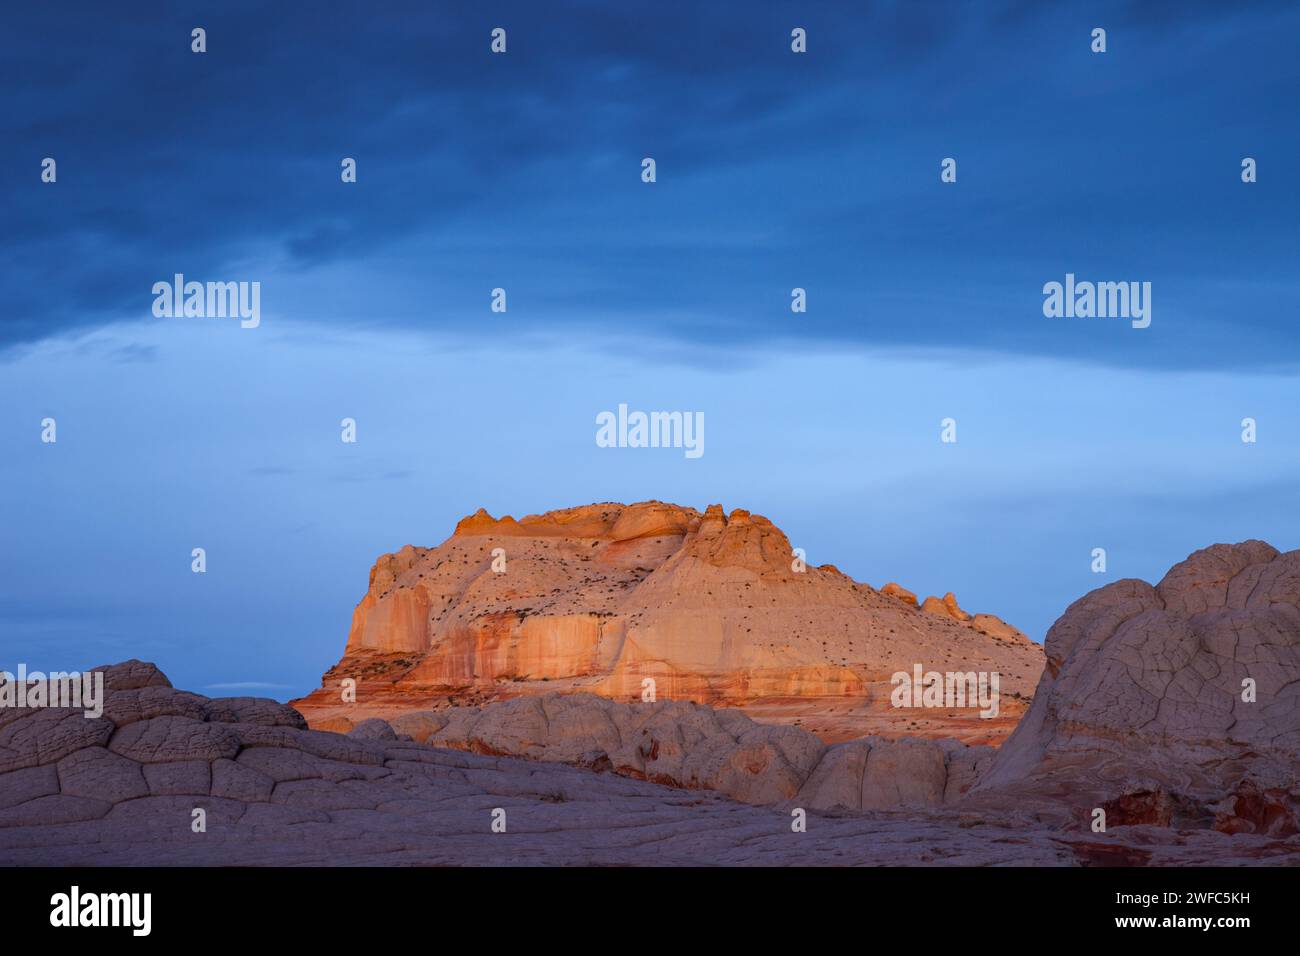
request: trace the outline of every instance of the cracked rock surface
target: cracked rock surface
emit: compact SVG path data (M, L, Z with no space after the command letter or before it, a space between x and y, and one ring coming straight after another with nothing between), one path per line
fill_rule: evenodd
M307 730L296 711L267 700L209 700L168 687L160 671L131 661L106 669L111 696L123 693L123 674L152 688L149 716L121 707L122 726L72 713L9 712L0 734L7 770L0 775L0 865L553 865L1000 864L1067 865L1101 859L1146 862L1263 862L1295 852L1295 845L1251 834L1232 836L1213 830L1178 836L1159 826L1129 826L1126 840L1063 830L1018 811L972 813L941 806L883 812L807 811L807 832L794 831L791 802L772 807L743 804L707 790L685 790L556 763L447 750L386 734L347 736ZM850 793L840 804L896 801L895 795L871 796L855 785L877 751L865 746L827 749L850 773L819 763L826 786ZM881 790L918 786L895 756L882 765ZM65 720L82 721L90 730L85 737L58 730ZM491 830L497 810L504 811L505 833ZM194 810L204 811L206 829L194 832Z
M1193 822L1215 818L1218 826L1283 834L1300 828L1295 806L1300 789L1300 551L1282 553L1260 540L1232 545L1213 545L1176 564L1156 587L1133 578L1114 582L1077 600L1049 631L1045 644L1047 664L1031 707L977 786L977 793L1003 791L1034 795L1069 791L1078 802L1089 798L1100 806L1123 795L1155 794L1146 813ZM1257 799L1272 805L1276 812L1248 806ZM1232 819L1237 809L1258 820Z

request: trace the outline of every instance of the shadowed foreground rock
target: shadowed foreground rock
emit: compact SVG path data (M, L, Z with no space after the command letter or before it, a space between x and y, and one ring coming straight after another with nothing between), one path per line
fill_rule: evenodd
M760 725L741 713L680 701L625 705L591 695L553 695L516 699L488 706L403 714L390 723L373 717L351 728L346 736L307 728L302 716L289 706L253 698L211 700L172 688L157 668L134 661L104 669L106 698L103 717L89 720L82 712L51 709L9 710L0 733L0 784L45 780L53 788L48 795L91 797L107 793L127 799L192 794L238 796L226 788L259 787L239 793L270 793L270 786L253 772L281 760L298 767L303 758L286 751L302 751L328 759L406 743L499 756L515 756L573 765L686 789L710 789L750 804L774 804L793 799L813 809L854 809L937 805L960 796L975 780L974 769L987 763L993 750L946 741L865 739L831 747L797 727ZM264 775L279 783L274 767ZM72 806L66 799L46 804Z
M1047 665L1031 708L977 786L1001 803L1070 794L1072 803L1104 807L1110 823L1148 822L1285 836L1300 833L1300 550L1283 554L1260 540L1203 549L1173 567L1156 587L1135 579L1117 581L1076 601L1050 630L1045 643Z
M349 737L394 740L400 735L441 748L564 763L682 788L715 790L745 803L774 804L789 802L810 809L882 809L933 806L960 799L991 760L994 750L986 746L969 747L953 740L887 739L871 737L831 746L800 728L759 724L737 710L716 709L686 701L663 701L651 704L622 704L592 695L548 695L467 708L410 712L388 721L371 717L349 730Z
M1019 811L966 813L950 808L850 814L807 814L807 832L793 832L789 808L740 804L711 791L687 791L553 763L444 750L396 737L390 728L374 724L352 737L305 729L298 713L274 702L253 699L211 700L173 689L154 667L131 662L106 669L111 707L100 720L65 711L6 712L0 731L0 865L340 865L381 864L546 865L999 864L1056 865L1096 862L1265 862L1297 850L1295 842L1207 831L1179 835L1158 826L1128 827L1125 837L1081 835L1052 828ZM206 812L206 833L192 831L195 808ZM505 811L506 833L492 833L493 814Z

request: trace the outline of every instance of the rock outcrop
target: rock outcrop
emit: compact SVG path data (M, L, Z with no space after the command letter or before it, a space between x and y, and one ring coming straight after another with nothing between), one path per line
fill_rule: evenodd
M990 748L924 740L865 740L826 747L796 728L758 726L743 716L686 702L629 706L594 697L552 696L497 703L478 711L404 714L393 723L366 719L345 735L305 728L300 714L272 701L247 698L213 700L174 689L152 665L131 662L106 669L107 704L102 718L54 708L0 710L0 865L697 865L1000 865L1282 863L1300 860L1300 837L1273 825L1287 796L1259 786L1238 788L1224 804L1224 826L1178 829L1179 800L1166 794L1129 794L1111 809L1120 825L1101 835L1080 832L1014 799L963 796L991 758ZM642 767L639 780L613 771L616 763ZM774 806L737 803L708 786ZM532 753L532 760L486 752L502 748ZM791 828L802 813L806 829ZM664 785L685 780L693 789Z
M102 717L87 717L82 710L31 708L0 710L0 822L99 819L119 804L180 796L210 796L243 802L274 802L278 784L324 776L337 782L375 775L333 767L338 762L382 767L381 749L402 744L570 764L679 788L714 790L747 804L777 804L794 800L813 808L877 809L937 805L959 796L986 748L969 748L955 742L866 740L829 748L813 735L796 727L759 725L740 712L679 701L629 705L588 694L531 696L479 707L405 713L391 723L375 717L341 727L347 734L308 729L302 715L287 705L256 698L211 699L176 689L151 665L133 661L104 668L106 698ZM950 759L960 778L948 779Z
M894 582L889 582L881 589L881 593L895 598L913 606L918 606L917 598L915 594Z
M704 865L1069 864L1076 855L1043 826L991 821L964 827L938 817L812 816L807 833L792 834L789 811L738 803L710 790L681 790L623 776L544 762L441 749L404 738L382 720L359 724L349 736L306 729L294 710L264 699L211 700L174 689L154 666L132 662L106 668L108 708L101 719L66 710L0 709L0 866L577 865ZM409 714L400 725L417 730L421 720Z
M745 803L778 804L791 801L812 809L888 809L915 806L936 806L962 797L994 754L990 746L968 747L954 740L864 738L832 747L798 727L763 725L734 709L719 709L684 701L624 704L588 694L547 694L472 707L406 712L388 722L371 717L353 726L344 718L334 718L329 727L365 739L396 739L399 735L440 748L564 763L688 789L711 789Z
M1012 728L1042 669L1041 647L992 615L967 616L951 594L918 607L914 596L893 584L882 593L827 566L803 566L785 535L764 517L715 505L703 512L655 501L630 505L593 505L526 517L495 519L482 510L460 521L452 537L433 550L408 546L377 560L368 591L355 611L343 659L326 674L320 690L295 703L314 724L339 716L388 716L440 702L483 703L531 694L588 692L625 702L640 700L651 681L657 698L745 708L767 722L798 723L831 741L873 732L885 735L954 736L972 742L998 741ZM926 670L999 672L1004 703L999 719L981 719L972 708L901 714L890 706L890 676L920 663ZM346 678L358 682L356 703L343 704L339 687Z
M1076 831L1091 823L1095 810L1104 809L1108 826L1150 826L1283 836L1300 833L1300 551L1283 555L1259 541L1202 550L1173 568L1158 586L1127 579L1095 591L1071 606L1048 634L1048 662L1034 704L1009 742L999 750L946 740L867 736L828 747L801 729L757 725L741 713L672 701L655 705L625 704L584 695L546 697L407 715L419 735L439 746L593 766L678 786L711 788L748 803L798 802L815 809L868 810L953 804L1001 810L1017 805ZM997 635L1001 623L977 614L968 623ZM950 597L931 603L953 617L957 602Z
M956 621L964 623L971 620L971 616L961 609L953 592L949 592L941 599L932 596L926 598L920 607L923 612L950 618Z
M1029 711L976 789L1000 799L1009 792L1050 797L1066 793L1077 811L1106 808L1108 821L1215 827L1226 832L1300 833L1300 550L1282 554L1261 540L1206 548L1173 567L1157 586L1131 579L1114 582L1074 602L1046 637L1047 666Z

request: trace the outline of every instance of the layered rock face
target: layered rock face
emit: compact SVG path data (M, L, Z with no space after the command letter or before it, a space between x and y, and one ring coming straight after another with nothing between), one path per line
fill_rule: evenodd
M1206 548L1173 567L1157 586L1131 579L1114 582L1074 602L1046 637L1047 666L1030 709L977 788L999 800L1009 791L1053 798L1067 794L1075 808L1104 807L1111 823L1158 823L1276 834L1300 833L1300 550L1282 554L1261 540Z
M1042 669L1041 647L992 615L967 615L952 595L923 603L895 584L880 592L827 566L799 568L789 540L768 519L737 509L727 516L717 504L704 512L653 501L630 505L592 505L522 518L493 519L482 510L460 522L451 538L434 550L408 546L374 564L369 590L355 611L344 657L324 678L322 689L296 704L313 722L346 713L387 716L440 699L478 703L543 692L590 692L621 701L638 701L652 679L655 698L744 707L766 720L803 724L831 741L873 732L998 741L1012 726ZM890 676L920 663L926 670L999 672L1002 695L1000 719L980 720L971 710L910 713L900 728L900 714L889 706ZM359 682L356 705L343 707L338 686L347 677Z

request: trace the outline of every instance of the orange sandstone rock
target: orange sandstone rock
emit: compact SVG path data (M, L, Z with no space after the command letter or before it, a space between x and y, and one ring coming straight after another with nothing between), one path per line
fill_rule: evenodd
M914 596L895 585L880 592L828 566L806 567L795 559L787 536L765 517L712 504L703 512L658 501L629 505L602 503L515 518L494 518L482 509L458 522L454 535L435 549L405 547L378 560L353 620L343 658L326 676L321 689L296 704L313 722L345 716L354 721L442 704L471 704L548 692L588 692L629 703L649 697L749 708L758 719L802 725L830 741L872 734L953 737L976 743L995 742L1008 732L1042 670L1042 648L993 616L981 615L977 626L949 594L936 613L918 613ZM981 721L973 710L901 712L889 706L890 676L920 663L927 670L998 671L1006 704L998 721ZM344 703L338 689L344 677L359 681L357 703Z
M916 594L908 590L893 582L889 582L881 589L881 593L891 596L915 606L918 604Z

